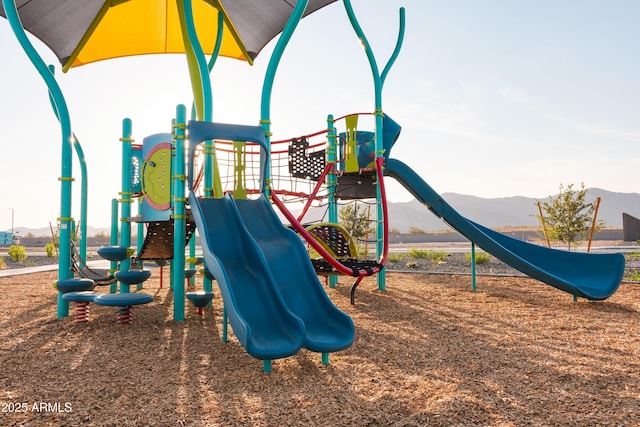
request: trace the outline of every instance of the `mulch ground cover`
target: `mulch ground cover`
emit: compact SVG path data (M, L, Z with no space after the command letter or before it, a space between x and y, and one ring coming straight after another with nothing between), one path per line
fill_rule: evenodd
M640 286L626 283L606 302L573 301L571 296L529 278L478 277L476 293L471 291L469 276L387 273L387 291L378 291L374 280L365 280L358 289L355 305L349 305L349 278L327 292L336 305L353 318L357 335L352 348L332 355L330 366L321 365L321 355L305 351L289 358L274 361L272 373L262 373L262 362L249 356L230 333L229 343L221 343L221 300L217 291L213 307L206 308L200 317L189 304L185 322L173 322L173 294L167 289L168 275L165 271L164 289L159 288L159 268L141 291L153 295L154 302L133 309L133 324L116 325L117 308L91 305L89 322L75 325L72 317L56 319L55 271L0 279L0 425L49 426L103 425L214 426L250 425L255 426L313 425L334 426L458 426L588 425L639 426L640 402Z

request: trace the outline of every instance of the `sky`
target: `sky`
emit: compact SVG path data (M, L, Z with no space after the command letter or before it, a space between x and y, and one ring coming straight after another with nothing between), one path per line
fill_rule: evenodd
M439 193L452 192L488 198L519 196L542 198L558 193L560 185L577 184L625 193L640 193L640 45L640 2L633 0L548 0L526 1L494 0L352 0L353 7L382 70L394 48L398 31L398 8L406 8L406 30L402 50L383 86L383 110L402 126L402 133L390 156L409 164ZM185 59L181 55L145 56L100 62L61 73L59 63L46 46L32 39L47 63L56 64L58 80L69 105L73 129L83 147L88 166L89 183L88 224L96 228L110 225L110 202L119 192L122 119L133 120L133 135L138 143L147 135L168 131L177 104L190 105L192 97ZM2 132L0 230L11 230L13 213L14 226L37 228L55 224L60 210L60 128L50 109L46 87L15 39L6 20L0 18L0 125ZM283 56L274 83L271 112L274 140L323 130L327 116L374 110L373 82L367 59L348 21L342 2L337 2L303 19ZM275 39L262 51L251 68L244 62L221 58L212 74L215 121L256 125L260 118L261 87ZM387 191L390 202L410 201L412 196L398 184L389 182ZM79 218L79 180L74 185L73 217Z

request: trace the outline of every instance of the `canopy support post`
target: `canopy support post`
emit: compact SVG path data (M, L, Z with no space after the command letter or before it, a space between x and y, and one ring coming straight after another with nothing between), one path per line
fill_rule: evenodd
M400 23L396 46L381 75L380 74L374 54L368 41L361 27L358 22L352 7L350 0L342 0L350 22L356 34L363 45L371 70L374 84L375 102L375 143L376 157L383 157L383 126L382 91L385 79L400 51L404 39L405 17L405 13L404 8L400 8L399 13ZM384 252L384 245L383 240L387 239L388 230L383 229L380 223L383 213L383 209L381 199L380 186L378 186L377 193L377 204L376 249L378 258L382 257ZM386 286L386 273L383 269L377 276L378 290L385 290Z
M260 156L266 156L266 160L260 162L266 168L262 172L263 179L262 184L262 190L268 198L269 197L271 176L270 172L271 164L270 157L271 155L270 142L271 133L270 128L270 115L271 99L273 84L278 66L285 49L304 13L308 4L308 0L298 0L279 38L272 54L267 68L263 85L261 100L261 115L260 124L264 132L266 143L266 152Z
M58 269L58 280L72 278L71 263L71 237L73 220L71 216L72 194L72 145L73 137L69 112L67 105L59 85L43 60L27 37L17 11L15 0L1 0L8 21L13 32L21 46L47 86L55 105L60 118L61 132L61 174L59 179L61 188L60 209L60 215L58 219L60 230L60 247ZM62 299L62 293L58 292L57 318L67 317L69 313L69 304Z

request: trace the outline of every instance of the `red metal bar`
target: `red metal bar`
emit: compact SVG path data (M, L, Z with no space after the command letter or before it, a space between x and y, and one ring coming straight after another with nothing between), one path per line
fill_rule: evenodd
M325 179L328 174L334 167L334 163L328 163L325 167L314 188L302 211L301 212L298 217L298 221L302 221L315 197L316 197L319 190L323 184Z

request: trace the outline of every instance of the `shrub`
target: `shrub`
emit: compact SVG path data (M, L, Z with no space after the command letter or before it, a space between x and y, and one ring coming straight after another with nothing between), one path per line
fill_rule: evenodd
M489 261L490 257L489 253L483 252L476 252L475 255L475 260L476 264L483 264ZM471 253L465 253L465 257L470 263L471 261Z
M412 249L408 251L408 256L412 258L428 258L429 256L429 252L428 250L416 249Z
M13 261L19 262L23 261L27 258L27 254L25 249L24 246L13 245L8 249L8 254Z
M433 263L437 263L442 262L447 258L448 254L444 251L429 251L429 253L428 257L431 261Z
M412 226L408 229L409 234L422 234L426 233L425 230L422 229L418 227Z
M413 249L408 252L408 256L412 258L420 258L424 259L425 258L429 259L433 263L438 263L444 261L448 255L445 251L437 251L417 249Z
M53 243L49 243L45 245L45 250L48 258L53 258L56 254L56 248L54 244Z
M4 258L2 257L0 257L0 270L6 269L7 265L6 267L6 262Z
M387 260L390 262L399 262L403 261L404 257L404 254L400 253L392 253L388 255Z
M627 281L636 282L640 282L640 273L638 270L634 269L635 270L628 271L625 273L624 280Z
M409 261L411 262L407 262L405 265L407 268L414 269L418 268L418 263L414 261Z

